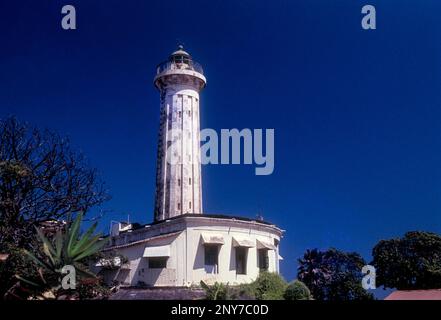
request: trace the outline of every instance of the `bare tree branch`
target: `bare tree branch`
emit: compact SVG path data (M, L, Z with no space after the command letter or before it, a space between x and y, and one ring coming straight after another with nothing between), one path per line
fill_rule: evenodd
M26 124L21 123L14 118L9 118L0 122L0 247L3 242L14 243L19 246L33 230L34 225L46 220L65 218L68 213L87 212L91 208L100 204L109 198L102 182L99 178L96 170L89 167L85 158L81 153L75 153L70 149L69 140L50 131L31 128Z

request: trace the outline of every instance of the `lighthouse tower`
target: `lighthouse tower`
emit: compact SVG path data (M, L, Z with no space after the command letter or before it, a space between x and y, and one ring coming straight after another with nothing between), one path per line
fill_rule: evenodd
M154 221L159 221L187 213L202 213L202 194L200 152L200 118L199 107L200 103L199 92L207 85L202 69L180 45L177 51L173 52L166 61L158 65L156 75L153 83L160 92L160 124L158 144L155 203Z

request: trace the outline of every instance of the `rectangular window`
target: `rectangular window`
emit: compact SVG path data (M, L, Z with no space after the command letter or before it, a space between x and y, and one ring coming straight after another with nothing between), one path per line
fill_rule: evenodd
M262 271L267 271L269 266L268 251L267 249L258 249L258 266L261 272Z
M189 202L189 209L191 209L191 202Z
M191 185L192 181L191 183L191 178L189 178L189 185Z
M182 180L178 179L178 186L181 186L181 181Z
M247 272L247 260L248 248L244 247L237 247L235 248L236 254L236 274L241 274L245 275Z
M162 269L167 267L167 261L168 257L150 257L152 258L148 258L148 264L150 269Z
M181 208L181 206L179 202L177 205L178 210L182 209Z
M208 266L214 266L215 273L218 273L218 260L219 246L217 245L208 245L208 244L204 246L205 250L205 265Z

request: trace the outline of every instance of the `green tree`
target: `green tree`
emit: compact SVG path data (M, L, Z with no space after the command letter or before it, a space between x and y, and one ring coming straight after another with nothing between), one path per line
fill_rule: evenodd
M283 296L285 292L287 285L286 281L282 278L279 274L270 272L261 272L257 278L254 282L250 284L251 289L256 299L261 300L283 300L284 298Z
M306 285L302 282L297 280L295 280L289 284L285 291L284 295L284 299L287 300L312 300L312 296L310 291Z
M372 295L362 288L361 282L363 274L361 273L362 267L367 264L359 254L354 252L348 253L331 248L325 251L320 251L316 249L306 251L302 259L299 259L298 278L301 281L310 289L314 299L339 301L344 300L360 300L373 299Z
M376 266L376 282L377 286L383 286L387 288L408 289L420 289L441 288L441 236L431 232L413 231L407 233L401 238L379 241L373 249L372 255L373 257L372 265Z

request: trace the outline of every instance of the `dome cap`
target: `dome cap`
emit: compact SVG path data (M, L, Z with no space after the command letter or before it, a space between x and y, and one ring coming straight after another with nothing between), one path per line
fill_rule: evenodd
M178 49L171 54L171 57L179 55L181 56L185 56L190 58L191 57L189 53L185 51L183 45L178 45Z

